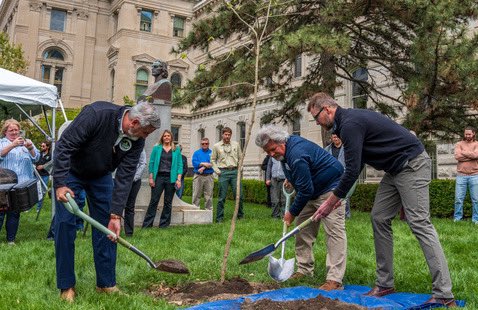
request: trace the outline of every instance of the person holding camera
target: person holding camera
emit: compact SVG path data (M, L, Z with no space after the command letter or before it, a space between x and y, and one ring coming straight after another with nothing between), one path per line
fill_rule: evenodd
M38 150L29 139L25 139L22 135L20 123L13 119L9 119L4 122L1 132L3 137L0 140L0 167L14 171L17 174L18 182L19 183L36 178L34 172L33 164L39 160L40 154ZM6 223L7 241L9 245L14 245L19 225L20 215L20 211L11 211L7 212L0 212L0 229L2 228L6 214Z

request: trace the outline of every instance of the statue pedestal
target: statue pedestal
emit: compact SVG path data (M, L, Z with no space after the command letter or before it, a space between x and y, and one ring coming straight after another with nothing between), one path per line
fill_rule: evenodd
M171 225L205 224L209 224L213 222L213 211L209 210L202 210L196 206L185 202L178 198L175 193L172 204L172 208ZM145 216L150 199L151 194L151 190L147 182L143 182L137 197L135 211L135 226L141 227ZM158 227L163 205L163 194L158 205L155 219L153 225L154 227Z

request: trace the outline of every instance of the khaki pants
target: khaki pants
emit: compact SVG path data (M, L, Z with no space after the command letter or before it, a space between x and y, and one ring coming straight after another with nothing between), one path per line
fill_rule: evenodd
M376 284L383 287L394 287L393 258L393 244L392 221L403 205L408 225L420 244L430 271L433 296L439 298L453 298L451 280L447 262L436 231L430 220L429 203L429 185L431 177L431 161L427 153L423 152L407 164L401 172L394 176L387 173L383 178L377 191L371 215L373 228L376 257L376 267L377 279Z
M212 210L213 206L212 203L214 183L213 174L207 175L201 175L195 174L193 178L193 204L200 207L200 200L203 193L204 193L205 205L205 209Z
M298 266L297 271L306 275L313 275L315 258L314 260L313 247L319 230L320 222L322 222L324 227L327 253L326 258L326 271L327 273L326 280L332 280L341 283L345 273L346 263L347 241L345 227L345 206L343 202L340 207L331 212L328 216L322 219L318 222L313 222L301 230L296 236L296 257ZM308 202L297 218L297 225L303 222L313 215L320 205L327 199L331 192L322 195L317 199Z

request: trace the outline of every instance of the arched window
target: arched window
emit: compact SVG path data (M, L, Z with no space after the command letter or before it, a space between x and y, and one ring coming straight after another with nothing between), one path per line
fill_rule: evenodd
M64 62L65 58L63 53L59 49L55 48L49 48L43 52L42 56L43 60L41 66L41 80L45 83L53 84L57 87L59 96L61 96L63 81L65 66Z
M136 81L135 98L138 99L146 90L148 86L148 78L149 72L145 69L138 69L136 75Z
M170 81L173 86L177 88L181 88L182 80L182 75L176 72L171 75Z

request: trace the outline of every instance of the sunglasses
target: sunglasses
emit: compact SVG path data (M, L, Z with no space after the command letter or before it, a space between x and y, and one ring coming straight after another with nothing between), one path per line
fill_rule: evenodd
M209 143L201 143L201 145L209 145Z

